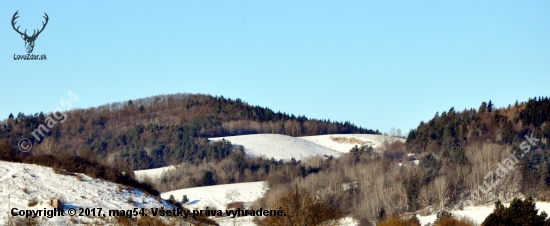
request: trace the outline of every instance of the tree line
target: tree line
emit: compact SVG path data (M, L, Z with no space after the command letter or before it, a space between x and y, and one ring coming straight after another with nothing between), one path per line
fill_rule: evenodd
M365 133L376 134L380 131L356 126L352 123L313 119L274 111L268 108L248 104L242 100L198 94L173 94L114 103L87 109L77 109L65 112L67 116L63 123L59 123L47 131L41 130L45 136L53 138L56 151L63 151L107 160L109 165L115 165L122 161L134 169L144 169L180 163L184 161L195 163L203 160L222 159L229 155L231 147L225 144L210 145L207 138L211 137L266 133L272 133L299 136L344 133ZM20 113L15 116L11 113L6 120L0 122L0 139L7 139L15 148L20 138L27 137L36 145L42 145L44 139L39 141L30 135L36 131L39 125L43 124L49 115L41 112L31 115Z

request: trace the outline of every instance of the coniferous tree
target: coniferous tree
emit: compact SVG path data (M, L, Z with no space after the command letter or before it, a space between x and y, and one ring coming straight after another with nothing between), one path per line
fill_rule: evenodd
M486 102L482 102L482 103L478 110L478 113L483 113L487 111L487 104Z
M487 112L492 112L493 110L493 104L491 100L490 100L487 106Z
M481 225L484 226L503 225L501 226L514 225L544 226L550 226L550 219L548 219L548 215L543 211L539 216L537 208L536 210L536 204L532 198L529 197L523 200L516 198L513 199L509 207L505 207L499 199L495 204L495 208L492 213L488 216Z
M183 204L187 204L185 203L189 202L189 200L187 196L188 195L183 195L182 202Z

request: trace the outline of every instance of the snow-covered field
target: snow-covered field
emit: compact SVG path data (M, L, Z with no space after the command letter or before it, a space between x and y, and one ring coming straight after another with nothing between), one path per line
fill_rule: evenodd
M466 207L462 210L450 211L456 216L466 216L477 222L477 224L481 224L485 219L488 215L492 213L494 209L494 205L486 205L484 206L472 206ZM536 202L536 208L539 209L539 215L543 211L550 214L550 203L546 202ZM436 215L421 216L418 217L422 225L426 225L428 223L433 223L436 219ZM509 206L509 203L504 203L503 202L504 206Z
M340 152L346 153L350 151L355 145L359 146L364 145L371 145L373 148L380 147L384 140L399 140L403 142L405 140L401 138L387 137L389 136L370 134L331 134L327 135L320 135L312 136L296 137L302 139L333 150Z
M103 212L108 216L108 210L132 209L136 207L142 207L147 208L164 206L156 201L154 197L135 189L126 189L117 184L101 180L93 179L85 175L73 176L57 174L50 168L36 165L28 164L6 162L0 161L0 198L2 204L0 206L0 226L6 222L8 215L8 208L17 208L20 210L42 210L45 208L49 210L54 208L48 204L48 200L61 197L66 200L66 208L103 208ZM53 225L73 225L69 216L62 217L44 218L45 221ZM29 201L34 199L39 203L32 207L28 206ZM91 221L100 219L82 218L78 217L77 220ZM133 203L127 201L131 199Z
M183 195L187 195L189 201L185 206L191 209L203 209L206 207L225 210L229 202L244 202L244 207L247 208L257 199L262 197L266 191L267 187L263 181L258 182L239 183L231 184L227 184L210 186L189 188L160 193L163 199L168 199L172 194L177 201L182 201Z
M227 208L227 204L233 202L244 202L244 207L248 209L255 200L262 197L266 191L267 187L263 181L258 182L240 183L190 188L177 190L161 193L161 197L164 199L168 199L172 194L177 201L181 201L184 195L187 195L189 202L183 206L191 210L196 209L202 210L208 207L211 209L215 209L225 211ZM237 218L225 217L214 219L221 225L235 225L250 226L257 225L252 221L253 217L238 217Z
M138 180L142 180L146 177L150 178L151 179L158 179L164 172L175 169L175 166L166 166L168 167L153 168L155 169L139 170L133 172Z
M276 134L255 134L251 135L247 135L223 137L211 138L208 140L217 141L223 139L230 141L233 144L243 146L247 155L258 157L262 156L266 158L271 158L287 160L294 158L297 160L311 156L320 155L331 155L335 157L339 156L340 152L326 148L308 141L289 136Z
M183 206L192 210L195 209L205 209L206 207L210 207L209 209L227 210L227 204L233 202L243 202L246 209L248 209L255 200L262 197L266 191L267 186L262 182L250 182L248 183L242 183L208 186L183 189L161 193L161 197L164 199L168 199L172 194L177 201L182 201L183 195L187 195L190 202ZM239 217L235 218L228 217L214 218L221 225L229 225L252 226L256 225L253 221L253 217ZM357 221L348 217L341 220L341 225L357 225Z
M300 137L294 137L276 134L254 134L252 135L247 135L209 138L210 141L218 141L224 139L229 141L233 144L243 146L247 155L258 157L263 156L269 158L288 160L292 158L299 160L310 156L323 155L338 157L342 153L347 153L350 149L356 145L372 145L374 148L379 147L384 140L400 140L404 142L403 138L395 138L381 135L365 134L338 134Z

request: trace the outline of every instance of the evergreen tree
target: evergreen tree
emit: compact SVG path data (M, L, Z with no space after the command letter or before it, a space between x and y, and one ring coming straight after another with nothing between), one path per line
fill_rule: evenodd
M504 207L499 199L495 204L495 208L493 212L487 217L481 225L483 226L502 225L513 225L546 226L550 225L550 219L548 219L548 215L544 212L538 215L538 209L536 209L536 204L532 198L528 196L528 198L522 201L521 199L515 198L511 202L509 207Z
M173 201L171 202L175 201L175 197L171 194L169 197L169 201Z
M201 186L206 186L215 185L216 183L213 173L210 171L206 171L203 175L201 181Z
M183 195L182 202L183 204L187 204L185 203L189 202L189 200L187 196L188 195Z
M416 175L415 175L403 181L405 186L407 196L408 200L408 210L411 211L416 211L419 207L419 202L418 197L420 189L420 185L418 176Z
M493 104L491 100L490 100L487 106L487 112L492 112L493 110Z
M487 111L487 104L486 102L482 102L481 106L479 108L478 113L483 113Z

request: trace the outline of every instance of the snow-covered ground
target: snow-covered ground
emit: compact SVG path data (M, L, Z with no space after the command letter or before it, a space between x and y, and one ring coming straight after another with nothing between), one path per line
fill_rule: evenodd
M175 166L166 166L168 167L153 168L155 169L139 170L133 172L138 180L142 180L146 177L150 178L151 179L158 179L164 172L175 169Z
M212 141L216 141L224 139L229 141L235 145L242 145L244 148L247 155L258 157L262 156L266 158L271 158L287 160L294 158L297 160L308 157L318 155L325 155L329 156L331 155L335 157L339 156L340 152L327 148L305 140L289 136L276 134L254 134L252 135L247 135L211 138L208 139Z
M359 146L364 145L370 145L374 148L380 147L384 140L399 140L403 142L406 141L401 138L387 137L389 136L370 134L331 134L327 135L320 135L312 136L296 137L302 139L333 150L340 152L346 153L350 151L355 145Z
M268 188L264 181L241 183L217 185L182 189L161 193L161 197L164 199L168 199L172 194L177 201L182 201L183 195L187 195L189 201L185 206L191 209L203 209L206 207L225 210L229 202L244 202L244 207L247 208L257 199L262 197Z
M386 140L399 140L404 142L404 139L385 136L381 135L365 134L338 134L298 137L294 137L277 134L254 134L248 135L221 137L209 138L210 141L218 141L224 139L229 141L233 144L243 146L247 155L258 157L263 156L269 158L288 160L292 158L299 160L310 156L323 155L338 157L342 153L348 153L353 146L370 145L374 148L378 147Z
M262 197L267 190L265 182L261 181L257 182L239 183L189 188L160 193L163 199L168 199L172 194L177 201L182 201L184 195L187 195L189 202L183 206L191 210L195 209L204 210L205 208L221 210L224 212L227 208L227 204L233 202L243 202L245 208L248 209L255 200ZM249 217L242 217L232 218L230 217L214 218L220 225L233 225L252 226L256 225L253 221L253 217L247 216Z
M456 216L466 216L477 222L477 224L481 224L485 219L488 215L492 213L494 209L494 205L486 205L484 206L472 206L466 207L462 210L450 211ZM539 215L543 211L550 214L550 203L546 202L536 202L536 208L539 209ZM436 219L436 215L421 216L418 217L422 225L426 225L428 223L433 223ZM504 206L509 206L509 203L504 203Z
M217 209L225 211L227 208L227 204L233 202L243 202L246 209L248 209L255 200L262 197L265 194L267 187L264 182L250 182L246 183L242 183L208 186L183 189L161 193L161 197L164 199L168 199L172 194L177 201L182 201L183 195L187 195L190 202L183 206L192 210L195 209L204 209L207 207L211 207L208 209ZM221 225L230 225L253 226L257 225L253 221L253 217L240 217L234 218L228 217L214 218ZM352 218L348 217L341 220L341 226L357 225L357 221Z
M0 200L2 200L0 206L0 226L6 222L8 215L8 208L17 208L20 210L42 210L45 208L49 210L54 208L47 203L50 199L62 197L65 201L65 208L103 208L103 212L108 216L108 210L128 210L137 207L142 207L147 208L163 206L153 196L147 195L136 189L127 189L120 185L102 180L94 179L78 173L79 177L75 176L56 174L51 168L29 164L15 163L0 161ZM45 221L53 225L64 225L71 224L69 215L62 217L44 218ZM75 220L91 221L98 220L101 225L101 221L96 218L84 218L79 217ZM28 206L29 201L34 199L39 203L32 207ZM131 199L133 203L127 201Z

